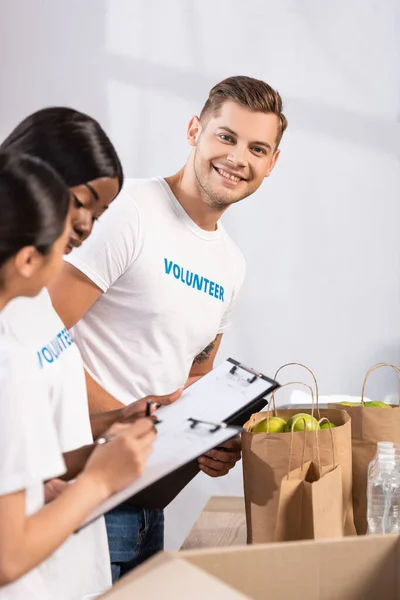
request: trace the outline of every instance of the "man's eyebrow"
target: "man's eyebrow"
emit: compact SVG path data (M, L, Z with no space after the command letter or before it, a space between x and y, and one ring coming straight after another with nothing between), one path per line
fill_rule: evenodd
M260 141L259 141L252 142L252 145L263 146L269 149L270 150L272 150L271 146L268 142Z
M238 134L234 131L228 127L224 126L220 126L219 129L222 129L228 132L237 137L238 137Z
M269 149L270 150L272 150L271 146L268 142L262 141L255 141L250 143L252 144L250 145L256 145L265 147ZM223 129L225 131L235 136L236 137L238 137L238 134L234 131L228 127L224 126L220 126L219 129Z
M86 183L84 184L91 193L96 202L97 201L100 199L98 192L94 189L92 185L88 183Z

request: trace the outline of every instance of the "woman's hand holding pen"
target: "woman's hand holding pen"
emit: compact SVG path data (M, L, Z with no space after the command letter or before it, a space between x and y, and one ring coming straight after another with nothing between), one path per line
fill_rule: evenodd
M96 481L97 485L104 486L105 497L119 491L140 477L144 470L149 455L152 451L156 433L153 418L142 418L131 424L114 424L104 435L97 439L94 450L87 462L83 471L82 475Z
M87 462L83 473L97 478L99 482L104 484L108 495L119 491L134 481L143 473L148 456L153 449L153 444L156 433L155 425L158 421L152 414L158 406L170 404L178 399L182 393L182 388L172 394L161 396L148 396L127 406L120 409L117 422L109 428L105 434L97 439L94 451Z

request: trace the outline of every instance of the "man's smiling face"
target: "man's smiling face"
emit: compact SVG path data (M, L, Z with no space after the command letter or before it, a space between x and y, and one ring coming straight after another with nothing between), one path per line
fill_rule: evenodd
M280 124L279 119L274 113L253 112L233 101L226 101L221 107L217 114L206 115L200 122L195 116L189 128L189 141L194 147L194 172L204 200L212 207L221 210L249 196L257 190L266 176L270 175L280 152L276 148Z

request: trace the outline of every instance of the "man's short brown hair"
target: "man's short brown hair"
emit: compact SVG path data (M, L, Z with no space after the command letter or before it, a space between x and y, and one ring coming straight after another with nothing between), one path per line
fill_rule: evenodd
M282 112L283 106L282 99L279 93L270 86L264 81L245 76L234 76L226 79L215 85L211 90L207 100L200 114L200 120L203 120L210 113L217 114L223 104L227 101L233 101L246 108L251 111L275 114L278 118L280 123L277 139L277 148L287 125L287 120Z

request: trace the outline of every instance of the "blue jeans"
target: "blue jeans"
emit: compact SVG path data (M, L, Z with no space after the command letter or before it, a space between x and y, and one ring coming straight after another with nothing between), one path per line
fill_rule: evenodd
M124 503L108 512L105 516L111 562L112 578L114 584L121 577L164 548L164 514L162 510L153 510L136 507L127 503Z

